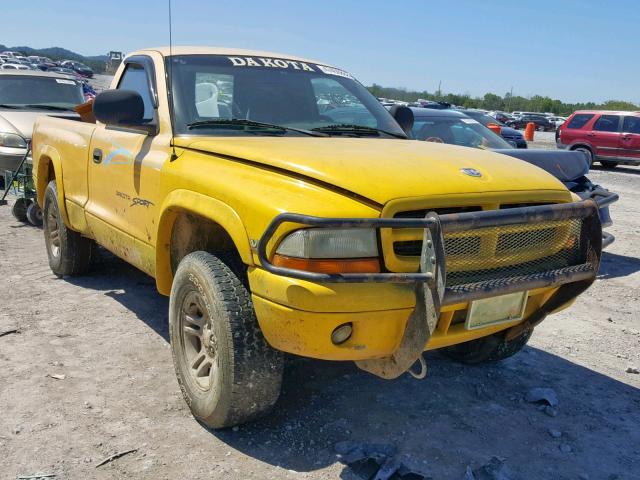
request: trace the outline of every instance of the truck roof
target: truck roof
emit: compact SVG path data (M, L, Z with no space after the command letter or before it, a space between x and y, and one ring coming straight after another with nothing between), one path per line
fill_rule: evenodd
M287 54L273 52L222 47L192 46L175 46L171 47L165 46L160 47L147 48L131 52L128 56L139 54L146 52L153 51L157 52L166 57L171 55L175 56L180 55L224 55L235 56L233 55L279 58L287 59L317 64L331 66L330 64L310 59Z

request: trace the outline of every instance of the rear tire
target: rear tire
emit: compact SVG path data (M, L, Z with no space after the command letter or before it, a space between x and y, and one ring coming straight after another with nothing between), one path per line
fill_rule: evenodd
M600 160L601 165L606 169L612 169L618 166L618 162L614 161Z
M43 228L46 246L50 267L54 274L61 277L67 275L78 275L86 272L89 268L92 255L94 242L77 232L70 229L65 225L60 213L56 183L53 179L47 186L44 194L43 209Z
M527 330L519 336L511 340L505 340L503 331L486 337L443 348L442 353L448 357L458 362L471 365L476 364L496 362L510 357L514 355L524 348L532 334L532 330Z
M25 198L17 198L12 208L12 214L17 221L23 222L27 222L27 213L28 203Z
M26 211L26 217L28 222L34 226L38 227L42 226L43 220L43 216L42 211L36 201L32 201L29 205Z
M169 311L169 329L173 360L181 391L194 416L205 425L212 428L223 428L247 422L262 416L271 409L279 397L283 372L283 354L269 346L259 327L248 290L229 266L230 262L224 263L220 258L202 251L189 254L183 258L176 271L171 292Z

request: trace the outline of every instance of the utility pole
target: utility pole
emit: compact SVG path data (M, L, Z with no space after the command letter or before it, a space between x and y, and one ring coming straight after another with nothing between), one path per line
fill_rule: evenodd
M513 86L511 86L510 93L507 110L508 110L509 114L511 111L511 103L513 95Z
M439 84L437 92L437 97L439 101L441 98L441 81L440 79Z

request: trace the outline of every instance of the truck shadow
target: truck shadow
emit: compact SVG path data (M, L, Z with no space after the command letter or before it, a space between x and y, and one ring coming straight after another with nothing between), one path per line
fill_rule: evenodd
M602 255L598 278L603 279L607 279L627 276L640 271L640 259L633 257L621 255L605 251Z
M592 165L591 169L605 172L618 173L624 173L640 175L640 169L629 166L618 166L614 169L609 169L605 168L600 165Z
M534 347L526 347L521 353L501 363L470 367L455 363L434 352L426 353L430 373L422 382L405 375L393 381L385 381L359 370L351 363L317 361L290 356L287 362L281 396L271 415L259 421L232 429L215 431L202 427L213 437L248 456L270 465L299 472L310 472L328 468L328 478L357 479L350 467L339 465L333 448L337 442L347 440L366 443L389 443L396 446L403 462L412 469L425 471L436 479L463 479L466 466L478 467L494 456L505 458L515 478L577 478L583 474L593 478L634 478L630 472L640 469L640 389ZM108 254L103 254L95 274L69 280L76 284L102 291L132 311L162 338L168 341L167 321L168 299L157 294L153 279ZM526 394L532 387L553 387L560 401L556 410L526 402ZM614 255L611 263L626 262L628 258ZM634 381L636 376L619 372ZM558 430L559 439L549 433Z
M471 367L455 364L434 352L426 355L430 373L424 381L418 381L406 375L394 381L385 381L360 371L352 364L293 359L289 362L281 399L272 415L259 422L244 426L237 431L210 432L215 436L244 453L270 464L297 471L317 470L337 462L333 447L337 442L348 440L360 443L389 443L396 446L406 465L416 471L424 471L438 479L463 478L466 466L479 467L495 456L507 458L509 467L516 473L523 468L515 478L566 478L575 478L583 472L594 478L605 478L637 468L638 452L635 446L640 439L640 390L536 348L527 348L518 355L500 364ZM531 387L552 387L558 395L560 403L557 409L544 411L524 399ZM570 457L559 449L561 444L568 444L572 450ZM356 478L348 467L344 467L343 478ZM553 438L548 430L562 431L561 438ZM559 476L546 476L551 464Z

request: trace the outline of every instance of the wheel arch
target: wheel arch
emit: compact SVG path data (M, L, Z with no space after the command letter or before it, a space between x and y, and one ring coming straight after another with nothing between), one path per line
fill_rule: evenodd
M34 157L34 171L33 173L38 205L43 209L44 196L45 190L50 181L55 180L58 194L58 201L60 213L65 224L69 226L68 214L66 209L64 189L62 178L62 161L57 151L53 147L45 146L38 152L37 161Z
M595 156L595 153L593 147L587 143L582 142L578 142L573 144L569 147L569 150L575 150L582 147L587 149L591 152L592 156Z
M174 190L167 197L163 204L158 225L156 244L156 282L159 293L169 295L177 265L184 256L194 251L201 250L210 252L235 251L244 264L253 265L253 258L247 232L238 214L228 205L216 199L188 190Z

